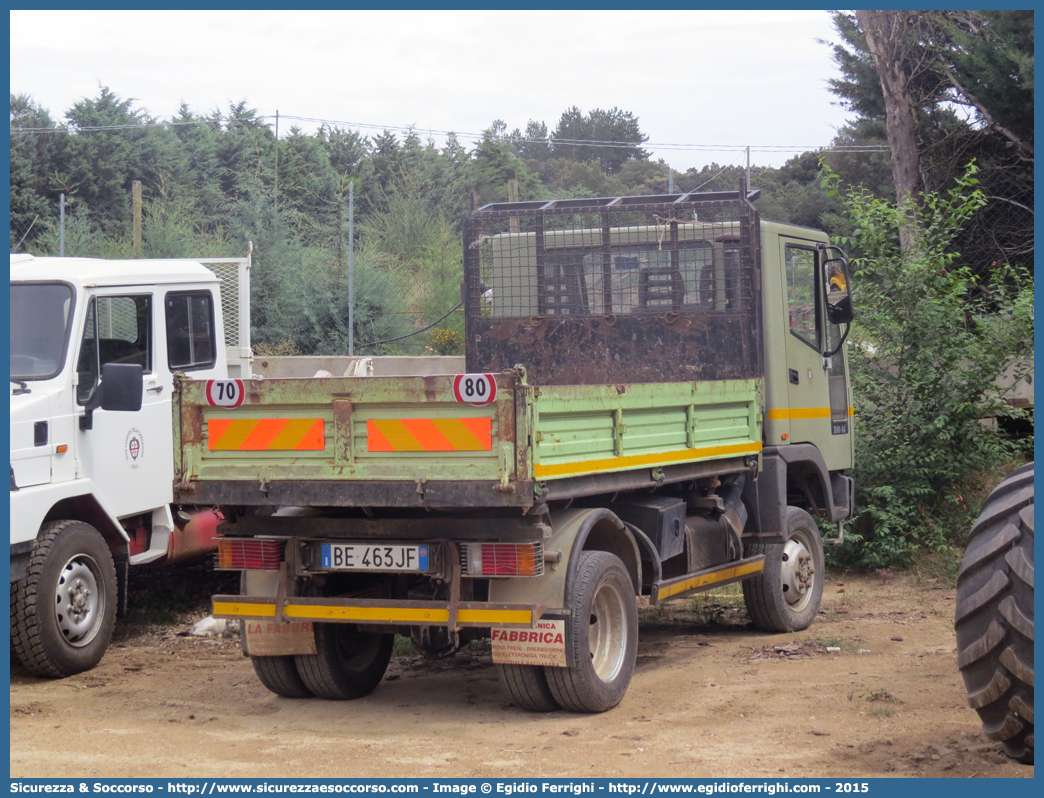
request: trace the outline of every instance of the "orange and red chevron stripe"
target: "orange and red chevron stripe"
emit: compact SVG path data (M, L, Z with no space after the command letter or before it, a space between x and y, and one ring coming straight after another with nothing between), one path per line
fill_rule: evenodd
M440 451L492 451L491 418L409 419L367 419L367 452Z
M323 418L278 419L209 419L207 423L209 451L267 451L290 450L300 451L315 450L322 451L325 447L325 427Z

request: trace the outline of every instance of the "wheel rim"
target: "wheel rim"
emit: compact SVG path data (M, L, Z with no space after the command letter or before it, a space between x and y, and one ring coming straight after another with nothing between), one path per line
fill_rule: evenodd
M813 547L804 530L797 530L785 544L782 557L782 588L785 600L793 611L800 612L809 604L813 597L815 582L817 577L814 558L812 552Z
M604 682L611 682L620 673L625 659L627 643L627 626L624 599L614 584L605 583L599 587L592 603L589 630L589 649L595 674Z
M59 630L66 643L77 648L87 646L97 635L104 617L105 598L100 586L100 567L94 559L85 554L77 554L68 560L60 571L55 592L55 614Z

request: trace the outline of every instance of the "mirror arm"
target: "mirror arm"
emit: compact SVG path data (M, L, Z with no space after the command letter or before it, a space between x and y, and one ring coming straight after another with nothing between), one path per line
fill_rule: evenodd
M95 388L87 402L83 405L84 413L79 419L79 429L84 431L93 429L93 411L102 406L104 386L100 381Z
M839 352L847 339L851 326L851 322L845 323L845 328L837 345L834 349L829 352L823 352L823 358L831 358Z

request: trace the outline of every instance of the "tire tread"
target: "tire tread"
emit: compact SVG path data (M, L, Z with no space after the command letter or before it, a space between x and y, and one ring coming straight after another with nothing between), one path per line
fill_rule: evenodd
M603 712L613 708L624 698L633 672L637 649L637 607L633 604L628 620L631 639L627 644L628 650L621 672L610 686L596 681L600 677L585 663L579 662L579 657L587 655L589 648L587 627L575 621L582 616L583 597L587 588L605 569L616 567L618 576L628 584L628 593L632 592L630 578L621 561L612 553L601 551L583 551L577 566L574 583L574 596L566 598L573 610L572 623L567 624L568 634L566 653L568 668L544 667L550 693L561 707L578 712Z
M1031 462L1010 475L992 492L972 530L958 579L955 621L958 649L958 664L966 686L969 705L978 712L986 736L1002 743L1006 754L1022 762L1033 763L1034 620L1033 615L1033 466Z
M819 593L810 607L803 610L800 617L788 608L782 594L780 560L785 543L766 543L755 540L745 546L746 557L765 555L763 572L741 582L745 606L751 620L758 629L772 633L782 633L796 631L806 628L814 621L820 604L825 568L824 556L818 528L810 515L798 507L787 507L787 540L793 532L795 524L805 524L811 533L816 547L813 556L817 572L816 583L813 589Z
M380 682L390 660L394 639L393 634L382 634L374 659L362 674L349 672L344 663L339 660L336 623L314 623L317 655L298 655L294 657L297 671L305 687L318 697L331 700L353 700L364 697L373 691Z
M75 520L59 520L45 523L35 541L25 577L13 584L11 613L12 627L12 648L23 667L34 675L59 678L67 677L85 669L63 667L47 653L41 621L38 612L38 597L40 590L40 582L52 551L71 527L84 526L97 533L93 528L83 522ZM99 633L110 638L115 620L115 594L109 598L112 609L107 606L106 611L110 616L105 622L106 628ZM115 565L109 557L98 563L100 567L108 569L112 584L116 584Z
M513 701L521 708L535 712L551 712L561 708L551 691L544 668L539 666L506 664L496 666L502 684Z
M268 690L277 695L288 698L310 698L315 694L306 686L299 673L293 656L251 656L252 665L257 676L262 683Z

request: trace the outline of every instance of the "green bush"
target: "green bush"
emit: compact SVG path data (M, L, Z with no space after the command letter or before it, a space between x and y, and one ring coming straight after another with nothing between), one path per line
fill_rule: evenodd
M963 539L975 509L968 501L977 480L992 479L1000 467L1013 459L1013 446L982 421L1006 406L999 378L1011 366L1018 377L1032 370L1033 322L1032 275L1007 264L995 269L988 287L977 285L970 269L951 248L955 235L984 201L972 164L949 193L921 196L917 212L920 235L914 248L900 250L898 230L909 209L875 198L864 188L840 192L851 222L852 236L839 240L851 257L857 314L848 343L856 414L856 514L839 557L858 567L904 566L919 549L939 550ZM824 183L833 191L839 191L838 176L827 171Z

